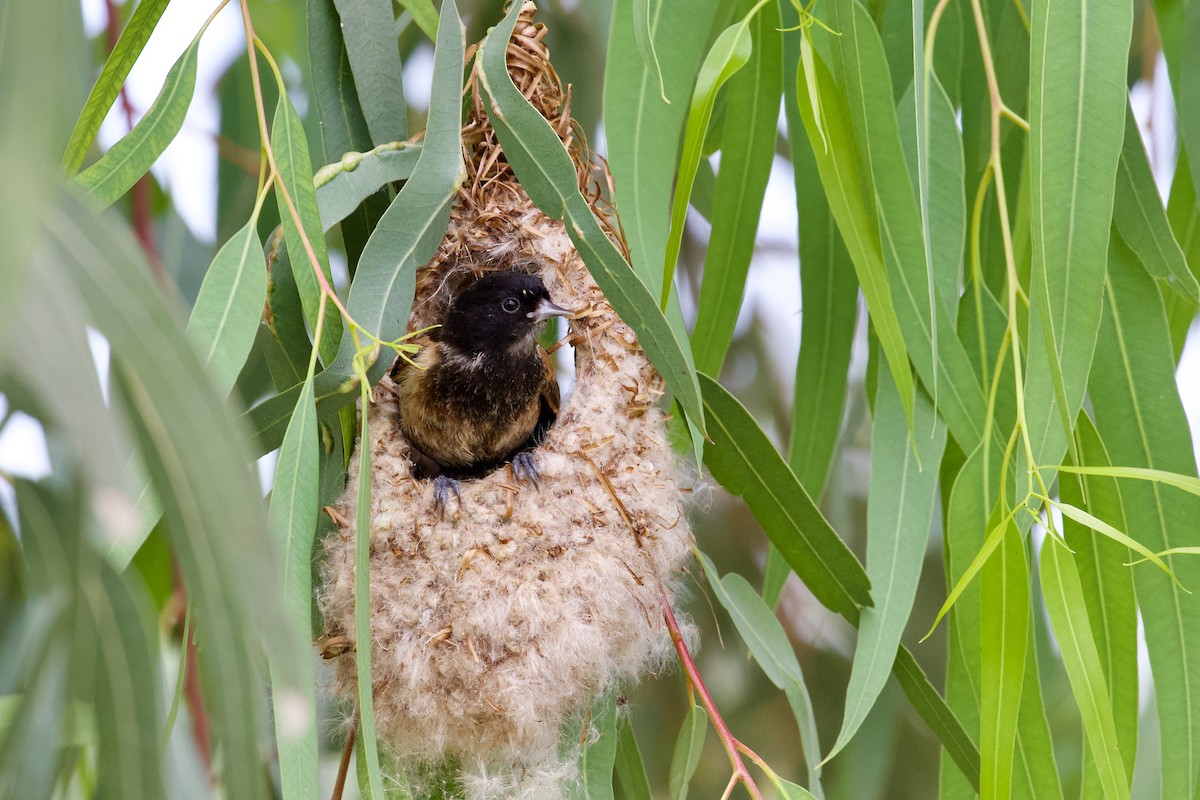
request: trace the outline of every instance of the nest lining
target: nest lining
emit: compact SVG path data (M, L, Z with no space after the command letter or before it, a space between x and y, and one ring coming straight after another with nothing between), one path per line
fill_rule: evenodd
M377 730L381 742L400 758L461 761L472 776L465 781L473 797L513 796L518 783L538 797L571 772L556 751L561 725L604 691L659 668L673 649L660 613L661 589L671 594L693 543L659 400L663 384L640 350L633 330L619 319L592 279L562 226L537 210L513 176L484 113L477 86L470 86L473 110L463 130L468 178L452 209L450 227L433 261L419 271L410 331L436 323L456 289L490 269L520 269L542 277L554 302L578 312L569 325L576 356L576 385L535 454L540 473L538 487L516 483L508 466L462 485L462 500L441 519L434 510L431 483L414 479L405 441L397 426L397 399L387 378L376 388L367 412L372 456L371 563L372 671ZM600 212L599 180L583 150L568 111L568 98L554 74L528 2L508 50L509 74L552 124L571 152L588 195ZM354 639L354 526L358 460L352 458L347 491L338 504L339 530L327 540L320 601L328 636ZM353 655L337 659L334 692L350 702L357 695Z

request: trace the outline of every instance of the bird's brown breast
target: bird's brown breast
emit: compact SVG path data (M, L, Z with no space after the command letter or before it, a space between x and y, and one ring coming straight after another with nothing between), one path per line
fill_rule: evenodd
M488 468L503 461L528 442L538 424L541 408L541 398L546 382L553 381L536 349L528 358L502 358L493 353L471 357L457 354L444 343L429 342L416 358L417 366L406 365L398 370L397 380L400 403L400 427L404 435L422 454L442 468L452 472Z

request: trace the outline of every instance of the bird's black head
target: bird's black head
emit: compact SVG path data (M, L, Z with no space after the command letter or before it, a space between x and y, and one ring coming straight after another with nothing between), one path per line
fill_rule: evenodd
M539 277L516 271L492 272L474 282L453 299L439 338L466 354L505 350L532 345L537 332L545 320L553 316L563 316L571 313L552 303L545 285Z

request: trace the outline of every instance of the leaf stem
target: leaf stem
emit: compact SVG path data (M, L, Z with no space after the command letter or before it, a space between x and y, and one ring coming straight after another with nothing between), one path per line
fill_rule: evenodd
M664 589L660 586L663 615L681 663L687 676L689 691L694 689L714 726L730 761L733 772L729 786L726 791L726 797L731 787L739 782L745 785L752 798L756 800L765 800L741 758L741 752L751 752L735 738L717 709L707 689L685 642Z

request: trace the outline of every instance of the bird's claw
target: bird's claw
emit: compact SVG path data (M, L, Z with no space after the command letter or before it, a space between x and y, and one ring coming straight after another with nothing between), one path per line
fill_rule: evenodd
M521 451L513 456L511 463L514 478L517 482L530 481L536 487L540 489L538 482L539 473L537 467L534 455L531 451Z
M462 501L461 488L458 480L444 475L439 475L434 478L433 484L434 488L434 505L439 519L444 518L446 508L452 491L461 506Z

